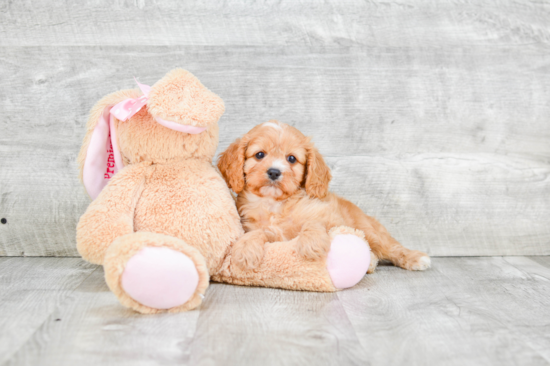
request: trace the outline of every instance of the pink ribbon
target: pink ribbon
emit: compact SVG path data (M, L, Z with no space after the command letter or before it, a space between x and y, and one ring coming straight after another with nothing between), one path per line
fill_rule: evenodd
M140 83L134 78L140 89L144 95L138 98L129 98L120 102L111 108L110 113L120 121L126 121L132 117L147 104L149 98L148 97L151 87ZM199 134L207 129L204 127L199 127L188 125L184 125L174 122L165 120L155 116L155 120L162 125L173 130L190 134Z

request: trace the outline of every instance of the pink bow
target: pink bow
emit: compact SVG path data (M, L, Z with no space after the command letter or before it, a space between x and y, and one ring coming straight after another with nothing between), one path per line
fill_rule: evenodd
M149 98L148 97L151 87L140 83L134 78L140 89L144 95L138 98L129 98L113 106L110 112L112 115L121 121L126 121L132 117L147 104ZM181 132L192 134L199 134L207 129L204 127L199 127L188 125L184 125L156 117L155 120L160 124L168 128Z

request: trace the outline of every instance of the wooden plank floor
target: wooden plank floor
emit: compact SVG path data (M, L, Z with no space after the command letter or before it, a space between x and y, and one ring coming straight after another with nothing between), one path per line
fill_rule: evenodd
M434 258L433 269L422 273L405 271L391 266L381 266L375 274L366 276L355 288L333 294L299 292L212 284L200 309L186 313L146 316L137 314L119 305L104 283L102 268L88 264L78 258L0 258L0 365L11 365L307 365L550 365L550 257L492 257Z

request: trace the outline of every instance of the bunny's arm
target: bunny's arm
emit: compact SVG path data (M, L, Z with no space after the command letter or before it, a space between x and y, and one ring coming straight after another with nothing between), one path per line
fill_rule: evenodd
M104 255L109 246L117 237L134 232L134 213L137 202L144 188L146 168L150 164L144 163L128 166L115 175L94 201L90 205L79 221L77 228L77 248L83 259L96 264L103 264Z

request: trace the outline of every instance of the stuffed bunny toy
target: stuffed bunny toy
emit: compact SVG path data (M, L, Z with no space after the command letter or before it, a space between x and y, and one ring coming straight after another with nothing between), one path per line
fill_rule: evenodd
M266 244L262 265L254 270L244 270L231 263L231 247L244 234L235 203L225 182L211 164L218 144L218 122L224 111L224 102L187 71L176 68L151 87L137 83L140 89L122 90L104 97L91 110L86 133L78 159L81 179L92 201L78 223L77 232L77 249L83 258L92 263L103 265L107 284L122 304L141 313L178 312L196 308L201 302L210 280L241 285L273 287L298 290L331 291L357 283L363 276L368 266L363 260L361 269L350 272L349 265L357 255L356 247L350 249L344 244L330 250L337 253L333 260L308 261L298 257L292 241ZM352 236L357 246L366 246L361 233L338 228L332 232L333 237ZM339 286L333 278L354 277L343 286Z

